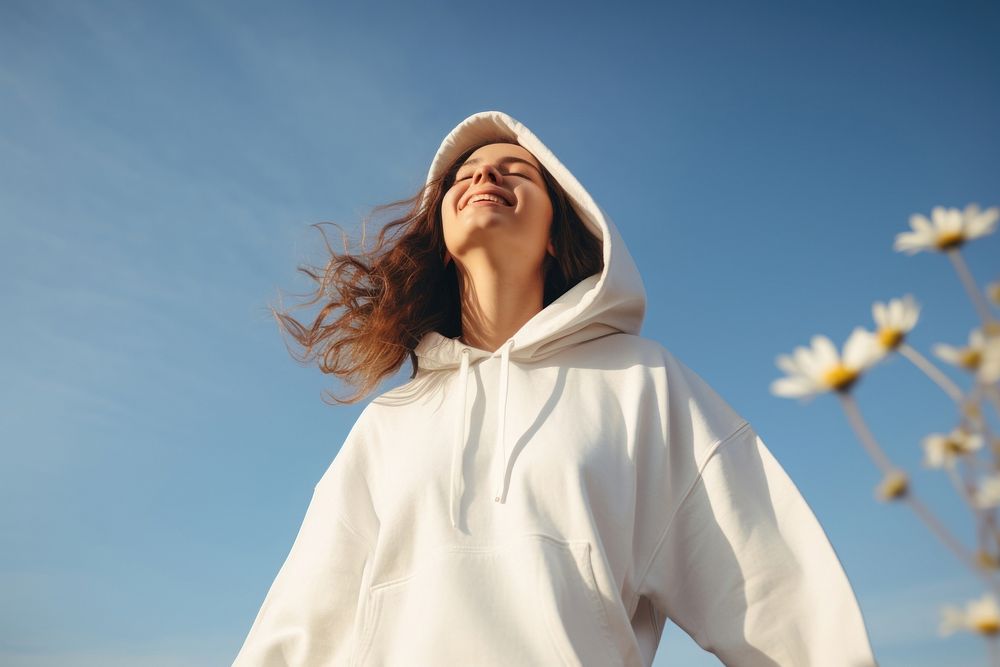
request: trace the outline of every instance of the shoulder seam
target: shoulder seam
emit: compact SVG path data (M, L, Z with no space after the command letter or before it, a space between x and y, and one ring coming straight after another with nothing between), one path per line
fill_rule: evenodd
M636 594L641 590L647 576L663 545L676 517L684 506L698 482L702 477L703 472L710 461L714 458L716 453L727 443L750 426L750 421L744 420L738 428L728 435L718 440L711 448L708 454L700 465L696 475L689 484L681 500L670 517L648 561L641 571L641 575L637 581L635 588Z

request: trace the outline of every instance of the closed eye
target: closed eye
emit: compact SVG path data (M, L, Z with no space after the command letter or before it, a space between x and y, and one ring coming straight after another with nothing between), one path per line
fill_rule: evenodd
M506 176L519 176L523 178L531 178L528 174L514 173L510 173L508 174L503 174ZM473 176L464 176L466 177L456 178L455 183L460 181L467 180Z

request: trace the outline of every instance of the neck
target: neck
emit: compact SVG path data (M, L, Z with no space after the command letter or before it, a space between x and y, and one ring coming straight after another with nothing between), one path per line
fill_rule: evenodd
M494 270L480 270L470 269L467 273L459 272L459 286L461 298L461 309L462 341L468 345L494 352L536 314L543 309L544 285L541 273L529 275L510 273L505 274Z

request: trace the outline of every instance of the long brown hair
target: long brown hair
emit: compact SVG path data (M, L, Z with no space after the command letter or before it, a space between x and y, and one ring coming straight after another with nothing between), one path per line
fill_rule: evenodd
M418 361L414 349L425 333L434 330L449 338L461 335L460 293L454 260L443 266L445 247L440 206L444 195L453 184L457 170L476 149L491 143L515 143L506 137L479 142L461 155L439 176L428 181L414 196L374 207L371 214L401 208L406 212L381 227L373 249L350 254L345 236L343 254L332 250L323 229L324 222L311 225L321 232L329 258L324 267L302 265L297 268L316 282L316 289L294 309L321 303L322 307L308 326L288 314L269 307L281 329L289 334L302 349L300 355L289 349L293 357L304 364L316 359L321 372L332 374L360 388L348 398L329 397L339 404L355 403L369 393L382 379L397 372L408 354L412 364L411 380L418 373ZM602 241L587 229L562 188L543 165L542 173L554 211L550 234L557 257L545 253L543 308L582 280L603 270Z

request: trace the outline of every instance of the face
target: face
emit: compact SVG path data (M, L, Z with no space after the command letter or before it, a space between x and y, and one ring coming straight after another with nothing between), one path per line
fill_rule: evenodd
M555 255L549 236L553 211L539 161L527 150L516 144L496 143L481 147L472 153L456 172L454 183L445 193L441 207L444 239L447 248L446 259L456 261L460 268L472 262L488 261L493 265L515 266L527 270L540 268L546 252Z

